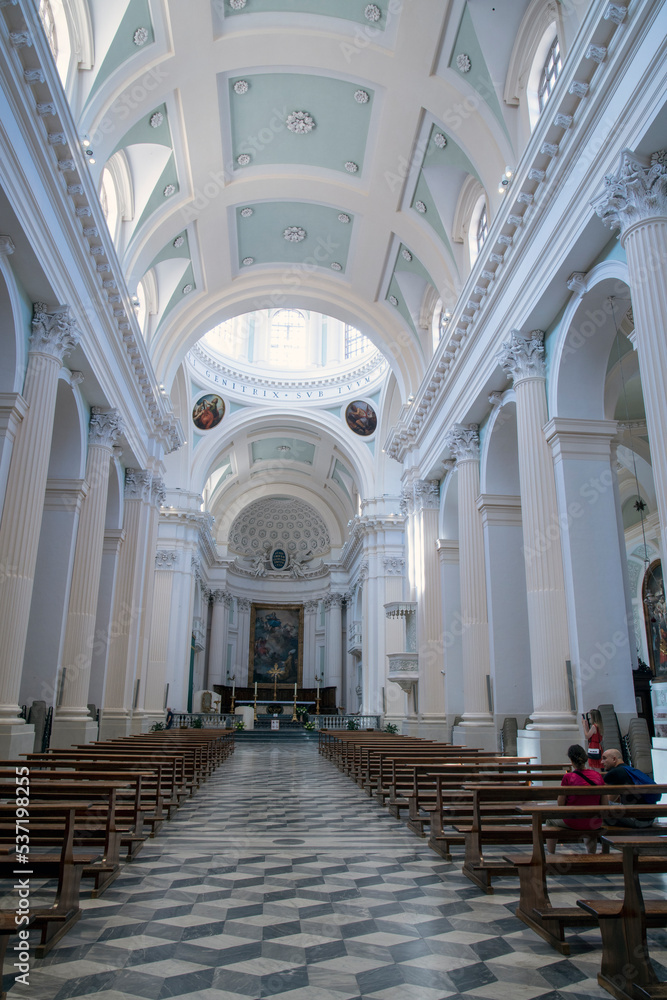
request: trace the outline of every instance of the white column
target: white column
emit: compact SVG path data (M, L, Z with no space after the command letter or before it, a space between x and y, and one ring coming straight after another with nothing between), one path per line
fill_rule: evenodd
M326 618L325 686L332 686L336 688L336 705L341 703L342 691L342 607L344 599L344 595L340 593L332 593L325 598Z
M481 516L477 508L479 492L479 437L477 424L454 426L447 439L450 451L456 460L459 480L458 488L460 576L464 703L464 713L455 739L463 738L468 746L476 745L496 749L495 729L489 708L487 680L490 675L490 659L483 529Z
M29 406L13 447L0 530L0 563L5 573L0 592L0 755L6 759L31 750L35 731L20 719L18 701L45 491L56 402L58 375L64 358L78 343L79 333L67 306L48 313L45 304L35 303L23 396Z
M127 469L125 477L124 519L125 539L119 555L113 617L113 631L110 647L104 703L100 724L100 739L129 735L130 731L135 691L135 681L139 678L141 624L144 596L143 590L146 566L147 543L150 525L151 475L147 470Z
M659 516L661 541L664 548L667 528L667 422L665 418L665 384L667 380L667 339L664 332L667 327L667 150L660 150L648 158L624 149L616 174L605 176L606 191L591 203L606 225L620 229L621 244L626 251L638 357Z
M18 393L0 393L0 513L2 510L14 441L22 420L27 412L27 404L23 396Z
M108 528L105 532L103 547L102 565L95 626L95 639L92 650L91 677L89 692L89 700L99 710L104 702L104 693L111 637L113 633L113 623L112 619L119 553L125 537L124 528Z
M110 464L114 442L122 430L119 412L115 410L106 411L93 406L90 424L86 476L89 492L83 504L78 526L69 601L60 669L62 687L60 703L56 710L51 739L51 747L67 747L97 739L98 724L89 717L87 708L96 615L104 541L104 532Z
M151 704L148 696L151 689L150 667L150 646L156 572L155 565L160 511L165 502L166 492L164 481L159 476L152 475L144 560L144 574L142 584L142 608L140 621L139 645L136 676L140 679L139 695L136 708L133 712L131 731L137 733L148 731L153 723L163 720L162 698L156 691L156 685L151 688L155 701Z
M448 726L452 726L457 716L462 714L464 710L463 680L464 676L462 645L463 632L461 610L460 586L459 547L458 539L438 539L437 547L441 570L441 581L444 665L443 687L445 694Z
M444 652L442 634L440 571L437 547L440 500L440 486L438 480L416 480L413 484L413 524L412 541L415 547L415 599L417 603L417 647L419 654L419 696L420 718L419 735L427 738L444 739L447 735L444 694L441 672L444 668Z
M237 686L244 686L244 678L247 672L247 686L251 687L255 683L251 671L251 661L249 657L250 623L251 600L243 598L237 598L238 625L237 652L237 661L240 665L241 670L237 674Z
M304 604L303 662L302 687L315 687L315 636L317 615L319 604L319 600L306 600Z
M573 673L580 710L584 711L600 704L614 703L622 733L636 711L632 672L635 638L626 595L626 554L624 541L621 549L615 483L618 475L611 461L611 444L617 429L616 421L593 421L555 417L545 427L547 439L552 446L562 528L563 556L568 604ZM595 585L591 584L591 569L595 566Z
M478 502L484 530L490 643L490 660L493 683L494 718L499 729L507 716L516 718L520 728L533 709L532 694L531 663L523 549L522 513L520 497L511 495L480 495Z
M556 743L574 739L576 722L571 705L566 663L570 658L570 650L561 540L553 460L543 429L548 419L546 393L546 374L542 331L534 331L527 339L514 329L497 358L509 378L513 378L516 400L519 468L520 481L533 695L533 710L529 728L553 732Z
M155 556L155 579L153 591L153 610L151 618L151 633L149 653L149 665L145 698L145 709L152 716L164 716L165 706L165 691L173 599L174 579L174 571L178 556L177 551L159 548Z
M226 591L218 589L212 592L212 607L209 660L207 686L209 690L213 690L213 685L225 685L225 680L227 657L228 631L229 610L232 603L232 596Z

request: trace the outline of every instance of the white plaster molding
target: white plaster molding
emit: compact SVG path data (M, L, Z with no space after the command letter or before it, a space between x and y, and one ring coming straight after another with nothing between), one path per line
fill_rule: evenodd
M546 378L546 369L544 343L544 332L535 330L527 337L523 336L518 330L511 330L509 341L505 342L496 356L508 379L512 379L515 386L521 381L528 378Z
M667 151L661 150L648 157L641 156L626 149L621 154L619 164L615 173L605 175L605 191L591 202L592 207L607 227L621 229L621 243L629 226L657 217L667 218Z

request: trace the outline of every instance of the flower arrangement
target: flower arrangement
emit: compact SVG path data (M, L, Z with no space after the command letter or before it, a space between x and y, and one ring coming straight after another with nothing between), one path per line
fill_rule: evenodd
M191 728L199 729L203 728L203 724L201 718L196 717L191 720Z
M359 730L359 724L357 720L350 718L347 723L347 730L354 731Z
M315 723L311 721L307 721L309 722L305 722L303 728L308 731L312 731L316 729Z
M243 720L237 720L239 721L235 722L234 728L238 731L243 731L245 728L245 724Z
M394 734L398 733L398 726L391 723L387 723L384 728L384 732Z
M160 722L155 722L151 727L149 731L151 732L164 731L165 727L164 723Z

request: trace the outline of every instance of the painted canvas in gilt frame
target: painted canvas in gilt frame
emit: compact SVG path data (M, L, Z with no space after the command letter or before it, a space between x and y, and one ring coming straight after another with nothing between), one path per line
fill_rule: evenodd
M295 685L302 686L303 655L303 605L256 604L252 603L251 610L248 675L248 684L273 684L273 677L270 673L276 663L281 670L278 678L278 688Z

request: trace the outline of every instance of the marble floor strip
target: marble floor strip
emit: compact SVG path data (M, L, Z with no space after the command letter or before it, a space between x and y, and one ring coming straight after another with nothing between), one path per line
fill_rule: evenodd
M100 899L83 899L84 917L43 961L33 960L29 988L4 978L9 1000L254 1000L274 996L286 1000L442 1000L462 997L495 1000L609 1000L597 983L601 951L597 929L571 935L572 956L563 958L513 916L517 895L516 879L498 880L495 895L486 897L460 873L460 863L447 864L317 752L314 744L243 745L145 847ZM621 896L621 880L564 878L554 885L554 901L570 904L580 896ZM651 953L661 977L667 980L667 933L650 932ZM664 896L666 880L656 875L646 880L647 895Z

